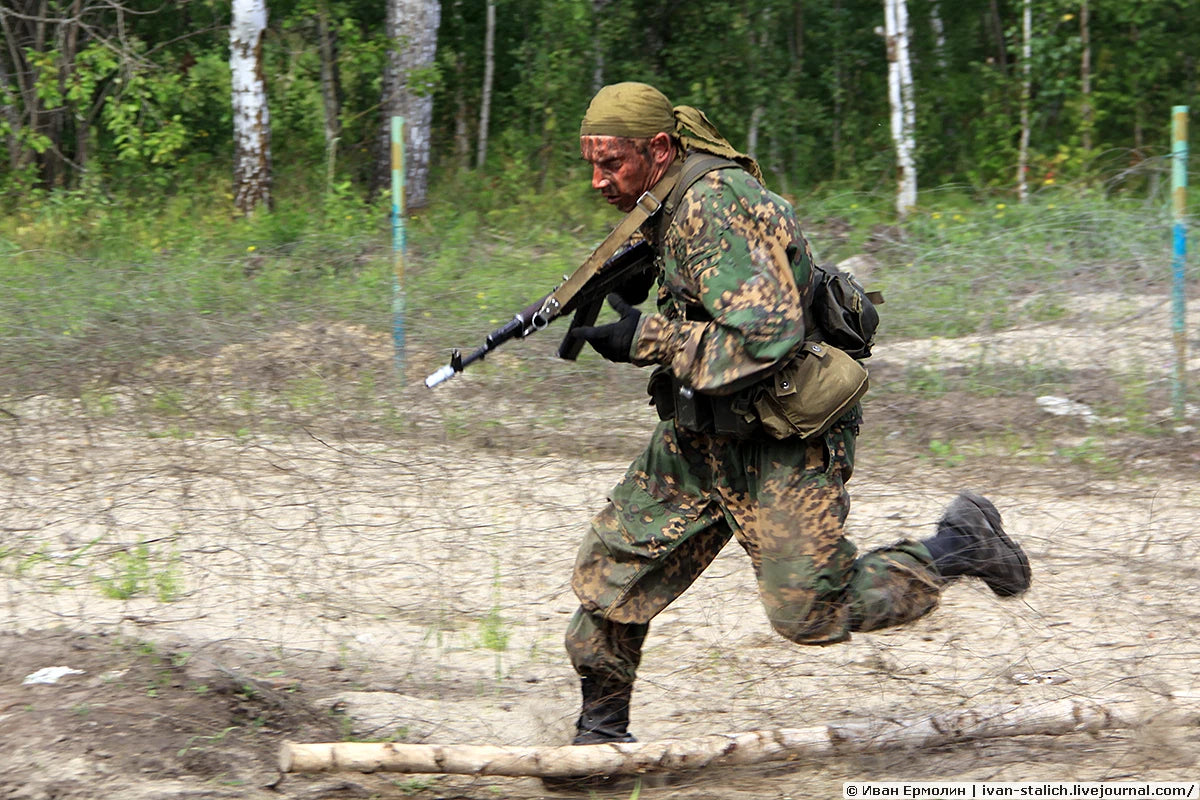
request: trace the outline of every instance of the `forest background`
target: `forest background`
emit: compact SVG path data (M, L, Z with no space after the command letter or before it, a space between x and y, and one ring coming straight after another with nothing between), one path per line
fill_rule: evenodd
M118 363L255 336L275 324L341 316L383 331L391 325L394 261L384 93L391 54L403 53L416 38L404 19L436 25L436 55L401 77L408 93L431 101L427 192L410 198L403 231L410 332L442 325L475 332L539 295L604 235L614 217L593 195L577 146L577 123L593 92L606 81L642 80L657 84L674 102L703 108L731 141L760 158L770 186L795 200L820 258L832 262L867 250L884 265L874 277L890 292L885 334L957 335L1061 316L1069 302L1032 294L1053 278L1088 291L1131 282L1166 292L1169 271L1171 107L1196 104L1200 22L1191 2L1100 0L1037 2L908 0L906 30L913 75L915 164L922 192L915 211L900 220L892 206L898 165L890 125L883 3L860 0L809 1L456 0L444 3L349 0L272 0L259 53L269 117L270 201L255 209L236 204L229 20L241 1L5 0L0 12L6 43L0 58L0 188L2 277L0 373L35 382L86 373L91 381ZM83 353L103 367L78 370Z

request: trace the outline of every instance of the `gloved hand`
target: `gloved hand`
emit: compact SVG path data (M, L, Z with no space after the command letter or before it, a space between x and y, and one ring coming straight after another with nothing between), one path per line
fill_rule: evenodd
M631 360L630 354L642 312L626 302L615 292L607 296L608 304L620 314L620 319L612 323L596 326L581 326L572 330L570 335L588 342L601 355L608 360L615 362L627 362Z
M626 302L632 305L636 305L645 301L649 296L651 288L655 285L657 278L656 269L647 269L628 278L624 283L613 290Z

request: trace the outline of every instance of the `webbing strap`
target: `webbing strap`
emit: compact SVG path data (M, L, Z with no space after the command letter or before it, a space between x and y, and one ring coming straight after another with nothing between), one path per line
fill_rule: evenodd
M685 157L679 179L665 199L663 216L657 223L657 238L660 243L670 225L683 194L696 182L712 171L730 168L743 168L738 163L720 156L693 150Z
M588 282L630 237L651 217L658 212L666 198L673 190L682 172L678 162L673 162L660 180L639 198L635 206L583 263L548 296L542 308L541 315L546 322L557 317L561 310Z

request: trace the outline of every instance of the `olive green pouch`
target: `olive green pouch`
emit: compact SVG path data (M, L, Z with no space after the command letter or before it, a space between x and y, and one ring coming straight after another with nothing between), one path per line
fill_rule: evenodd
M869 385L868 372L861 364L839 349L823 342L805 342L795 358L768 380L754 403L754 407L765 431L774 438L781 439L792 437L808 438L824 432L867 392Z

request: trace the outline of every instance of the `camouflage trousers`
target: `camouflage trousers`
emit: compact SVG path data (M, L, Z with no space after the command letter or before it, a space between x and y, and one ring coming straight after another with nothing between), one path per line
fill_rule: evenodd
M941 584L924 545L908 540L858 556L856 547L842 534L851 501L844 485L852 471L857 425L837 425L823 436L805 442L734 438L688 431L666 420L611 494L609 504L594 518L578 552L571 584L581 604L567 631L566 646L576 672L607 682L633 682L650 620L691 586L733 536L751 558L762 604L775 631L797 644L824 645L844 641L854 631L868 631L906 623L927 614L937 605Z

